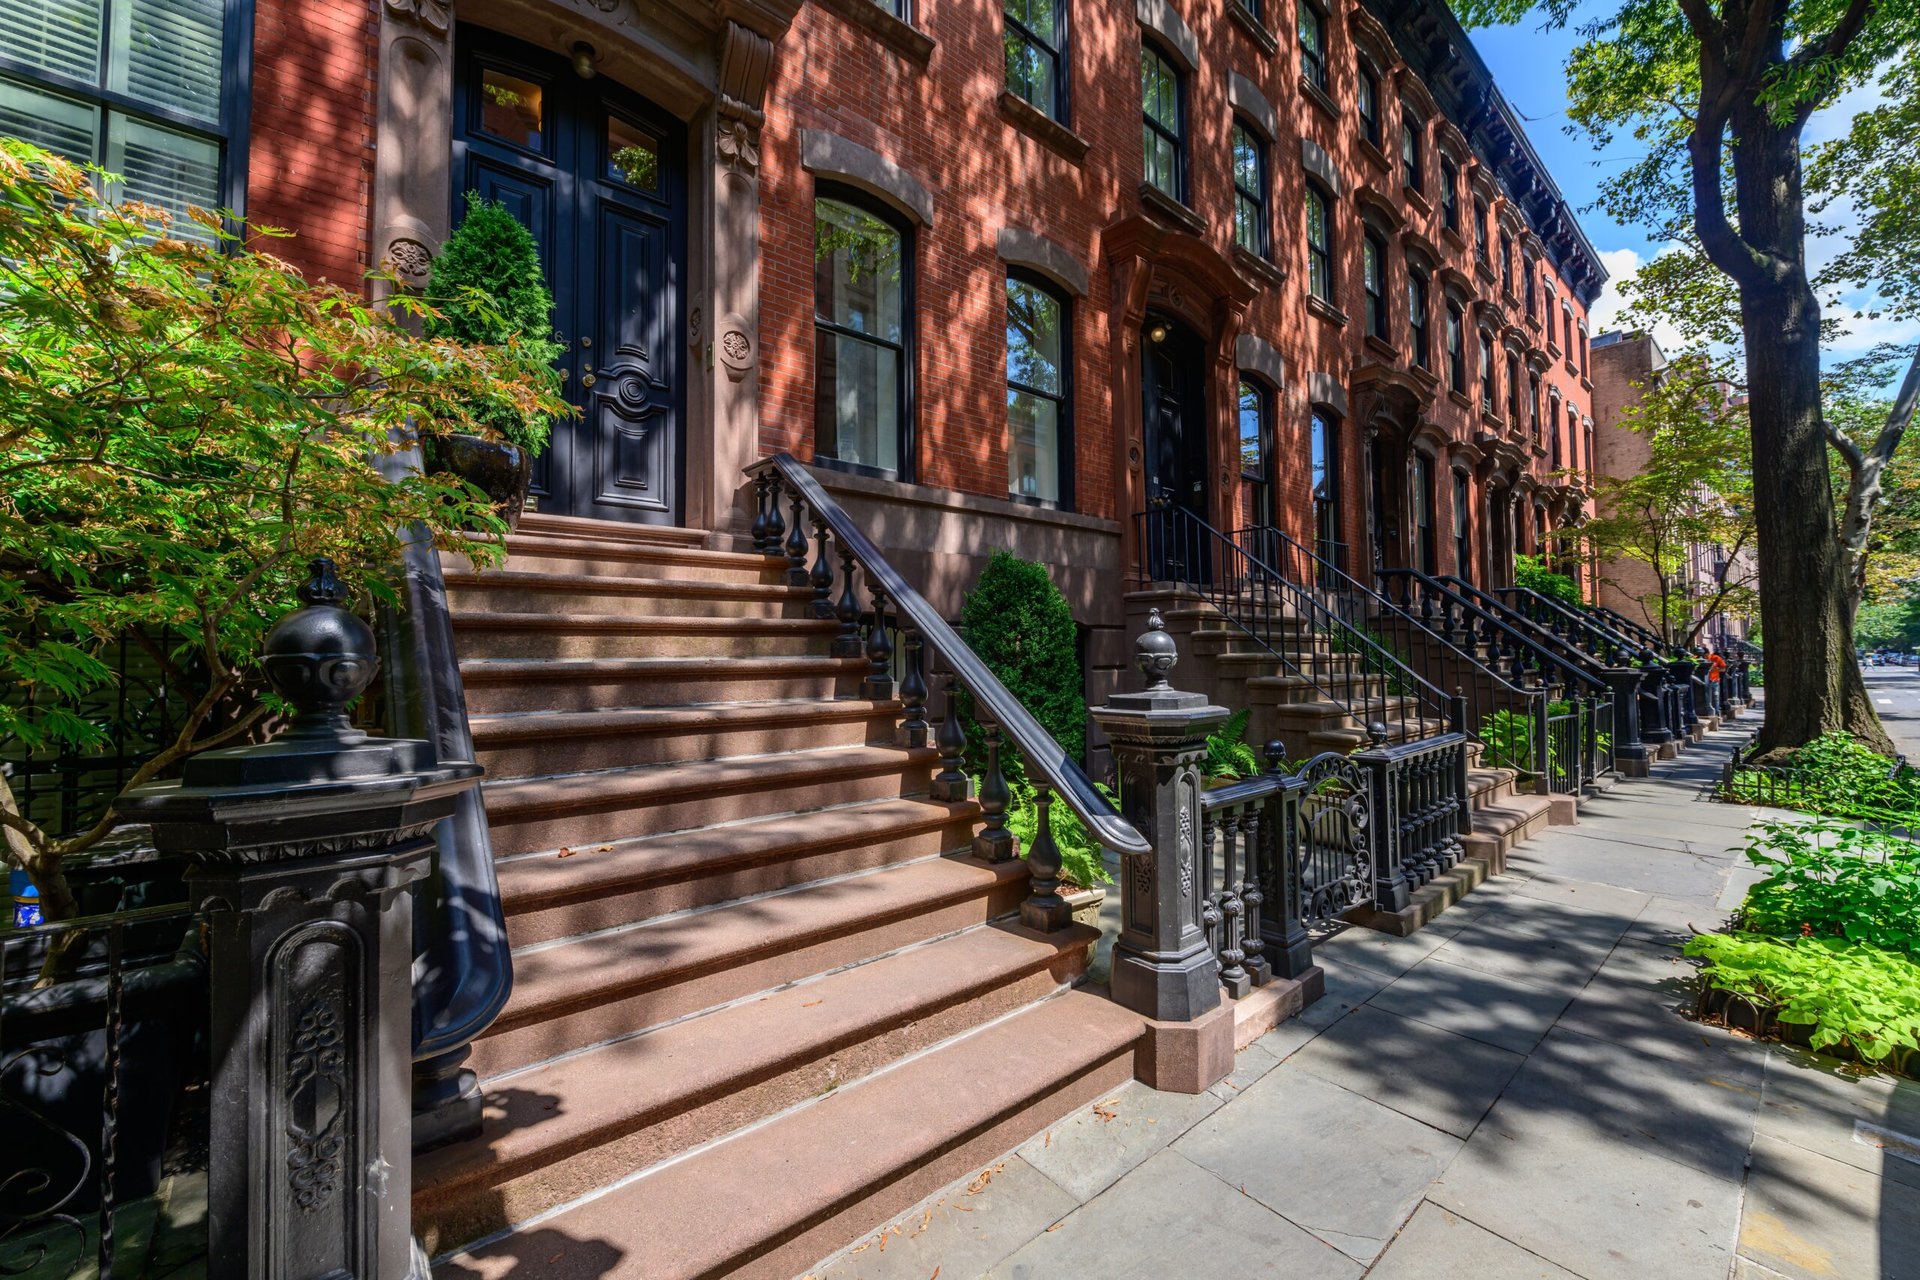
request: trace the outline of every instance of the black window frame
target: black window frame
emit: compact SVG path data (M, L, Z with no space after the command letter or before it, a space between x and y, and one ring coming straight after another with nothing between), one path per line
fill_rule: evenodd
M1424 194L1424 140L1425 122L1403 103L1401 107L1401 134L1400 163L1403 186L1416 193Z
M1022 0L1003 0L1003 22L1008 32L1025 46L1038 50L1052 61L1053 102L1050 107L1037 102L1017 89L1012 82L1010 65L1003 69L1006 90L1062 126L1069 124L1070 107L1068 46L1069 38L1068 0L1055 0L1054 30L1051 42L1012 12L1012 6Z
M1305 185L1305 200L1308 206L1303 222L1308 251L1308 295L1332 306L1337 290L1333 269L1333 254L1334 236L1332 222L1333 200L1317 182L1309 181ZM1313 238L1313 207L1318 204L1324 243L1316 245Z
M1173 168L1171 191L1152 181L1148 174L1144 142L1142 181L1183 204L1187 201L1188 180L1187 145L1188 121L1188 93L1187 76L1169 50L1154 40L1142 39L1142 58L1152 57L1163 63L1170 74L1174 85L1174 124L1171 130L1148 114L1145 99L1144 70L1143 64L1142 106L1143 130L1150 131L1172 144Z
M1424 370L1431 369L1431 350L1429 321L1431 305L1431 281L1428 272L1409 262L1407 295L1408 306L1409 356L1415 366Z
M1075 313L1072 294L1038 272L1015 267L1007 270L1005 290L1016 284L1037 290L1053 300L1060 307L1060 389L1058 394L1015 381L1009 371L1005 380L1009 392L1017 391L1049 400L1056 405L1056 442L1059 497L1054 499L1019 494L1011 488L1011 434L1009 438L1008 496L1010 500L1060 511L1075 511L1074 477L1077 471L1074 426L1074 329Z
M101 12L101 47L96 76L87 82L18 60L0 48L0 80L10 80L28 88L90 107L101 113L92 155L66 158L76 163L106 166L111 114L216 144L220 158L215 182L220 208L236 216L229 220L229 230L238 231L238 220L245 219L251 130L254 0L223 0L221 30L221 81L217 121L210 123L204 118L106 86L115 22L111 4L103 4Z
M1500 255L1500 275L1502 290L1505 295L1511 297L1513 293L1513 262L1514 242L1510 232L1503 228L1499 233L1498 240Z
M1538 374L1529 369L1527 374L1529 425L1529 429L1533 439L1538 442L1542 433L1540 405L1541 383Z
M1478 331L1480 365L1481 412L1485 415L1495 415L1497 411L1497 371L1496 366L1497 344L1489 330L1481 327Z
M1472 522L1471 515L1472 499L1471 476L1465 469L1453 468L1453 494L1454 516L1453 533L1455 561L1455 575L1470 583L1472 579Z
M1446 339L1448 346L1448 381L1450 390L1463 395L1469 394L1466 362L1465 333L1466 319L1465 310L1457 300L1449 296L1447 300Z
M1342 486L1339 453L1342 417L1327 405L1310 405L1309 448L1309 495L1312 511L1315 552L1322 559L1338 568L1344 569L1344 541L1338 536L1341 531ZM1315 483L1313 454L1316 441L1320 448L1322 481Z
M871 0L877 7L897 18L902 22L911 24L912 20L913 0Z
M1362 271L1365 306L1365 333L1382 341L1391 342L1391 328L1388 301L1388 272L1386 238L1377 230L1369 225L1362 230ZM1370 249L1373 266L1371 271L1367 267Z
M1328 92L1328 22L1326 12L1310 0L1296 0L1296 39L1300 46L1300 74L1316 89L1323 93ZM1310 49L1302 33L1310 26L1313 32L1318 49Z
M1530 255L1523 259L1524 313L1530 319L1538 319L1540 314L1538 308L1539 302L1536 286L1536 262Z
M1521 382L1520 375L1521 357L1509 347L1506 351L1506 365L1508 420L1510 429L1516 432L1520 429L1520 386Z
M1230 129L1230 149L1233 153L1232 180L1234 191L1234 211L1233 238L1235 245L1262 259L1268 259L1272 253L1270 201L1271 183L1267 139L1248 118L1235 114ZM1238 135L1244 135L1252 150L1255 169L1255 189L1250 191L1242 185L1238 149ZM1249 215L1254 233L1252 246L1242 243L1240 234L1243 204L1250 209Z
M1239 475L1242 483L1255 486L1253 521L1254 527L1271 527L1275 516L1272 471L1274 436L1274 411L1277 399L1276 392L1259 377L1243 370L1238 373L1236 392L1236 427L1240 464ZM1245 422L1249 392L1255 398L1256 436L1259 452L1255 470L1249 471L1247 467Z
M1409 499L1413 550L1417 570L1431 577L1438 573L1437 500L1434 458L1421 450L1413 449L1410 456ZM1421 524L1419 513L1424 499L1426 522Z
M1382 126L1380 106L1380 94L1381 78L1368 61L1360 59L1357 66L1356 91L1355 95L1356 113L1361 123L1361 132L1364 139L1378 150L1382 140ZM1370 111L1366 105L1370 98L1372 106Z
M1442 150L1440 161L1441 181L1441 206L1443 229L1459 234L1460 213L1458 196L1459 176L1459 166L1449 154Z
M914 484L917 477L917 391L916 380L918 312L917 303L917 228L913 220L884 201L847 184L817 180L813 190L818 226L817 202L827 200L852 207L892 227L901 237L902 284L901 307L903 318L900 343L893 343L820 318L817 279L812 293L813 323L815 336L814 379L814 462L833 469ZM896 350L900 361L900 374L897 380L897 466L893 470L840 459L820 451L818 406L820 395L818 344L821 330Z
M1486 202L1477 195L1472 198L1475 221L1474 247L1478 260L1490 263L1490 241L1488 231L1490 215L1490 209Z

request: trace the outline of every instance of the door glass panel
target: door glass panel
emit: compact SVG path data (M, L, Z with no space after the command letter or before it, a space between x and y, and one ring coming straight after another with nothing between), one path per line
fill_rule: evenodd
M607 178L646 191L658 191L660 186L660 149L658 141L650 134L618 116L609 116L607 131Z
M544 91L540 85L491 67L482 69L480 89L480 128L493 136L533 151L544 151Z

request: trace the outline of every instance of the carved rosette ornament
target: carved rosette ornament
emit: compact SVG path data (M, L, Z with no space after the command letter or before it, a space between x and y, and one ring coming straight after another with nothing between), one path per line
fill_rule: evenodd
M730 170L749 178L755 175L759 166L758 129L744 118L722 119L717 128L716 152L722 163Z

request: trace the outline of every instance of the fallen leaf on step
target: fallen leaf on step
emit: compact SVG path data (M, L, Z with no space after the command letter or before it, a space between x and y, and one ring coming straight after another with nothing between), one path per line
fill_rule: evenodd
M558 851L558 857L563 858L574 856L576 851L570 847L562 847Z
M1109 1122L1117 1116L1117 1112L1113 1108L1113 1104L1119 1099L1111 1098L1102 1102L1096 1103L1093 1108L1093 1113L1098 1116L1105 1122Z
M929 1207L924 1214L922 1222L919 1229L924 1232L930 1223L933 1212L933 1208Z
M1043 1144L1043 1148L1050 1148L1053 1132L1049 1131L1046 1135L1045 1140Z
M1058 1230L1062 1226L1064 1225L1064 1220L1053 1224L1046 1228L1046 1233L1050 1233Z
M610 852L613 848L613 844L604 844L596 847L595 851L600 852Z
M941 1272L941 1267L937 1265L929 1279L930 1280L937 1280Z
M976 1194L985 1189L995 1175L1004 1170L1004 1161L984 1170L969 1183L967 1190L968 1195Z
M803 1002L802 1007L812 1007L824 1003L824 999L818 999L808 1002Z

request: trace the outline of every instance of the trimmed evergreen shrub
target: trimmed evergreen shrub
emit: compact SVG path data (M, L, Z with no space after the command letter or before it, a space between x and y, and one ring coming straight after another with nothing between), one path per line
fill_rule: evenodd
M1586 610L1586 604L1574 579L1547 569L1543 557L1520 555L1515 557L1514 585L1530 590L1555 601L1576 612Z
M469 193L466 216L432 263L426 294L437 312L425 322L426 335L491 347L517 343L531 369L544 370L548 387L557 392L560 380L552 365L562 352L552 333L553 300L545 281L535 240L502 203L485 201L476 193ZM543 415L524 413L502 400L485 406L474 415L514 444L535 453L546 445L551 420Z
M1004 550L995 550L962 607L961 622L969 646L1075 761L1084 759L1086 710L1074 623L1069 606L1042 564L1021 559ZM984 767L984 752L971 698L963 695L961 710L976 770ZM1025 776L1017 751L1002 751L1003 768L1011 776Z

